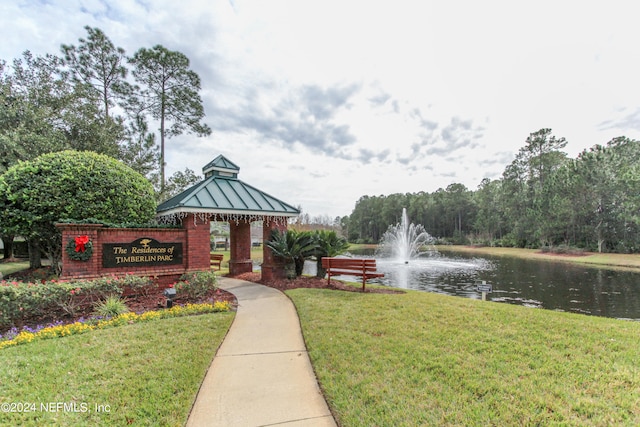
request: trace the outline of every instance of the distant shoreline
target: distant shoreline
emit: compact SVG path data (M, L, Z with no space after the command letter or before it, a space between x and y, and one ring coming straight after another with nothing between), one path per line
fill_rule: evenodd
M544 253L538 249L509 248L499 247L456 245L437 245L436 248L440 253L453 252L491 256L500 256L522 258L526 259L570 263L588 267L614 269L640 272L640 254L627 254L607 253L585 252L579 255ZM352 244L349 249L353 250L370 249L374 249L378 246L374 244Z
M437 250L441 252L462 252L470 254L514 257L527 259L569 263L577 264L590 267L596 267L612 269L622 269L640 272L640 254L626 254L586 252L579 255L570 255L562 254L544 253L538 249L509 248L497 247L478 247L459 245L437 245Z

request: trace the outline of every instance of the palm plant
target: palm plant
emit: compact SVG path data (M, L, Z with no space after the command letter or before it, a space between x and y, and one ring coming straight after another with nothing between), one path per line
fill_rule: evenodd
M275 256L281 258L285 264L285 270L287 278L292 279L302 274L305 259L309 259L316 254L316 242L312 235L308 232L300 232L293 230L282 231L278 230L273 230L270 240L264 243L273 251Z
M344 237L340 237L335 231L323 230L317 230L313 235L316 245L316 250L314 254L317 264L317 270L316 277L323 278L327 272L322 266L322 257L333 257L342 254L348 249L349 245L348 241Z

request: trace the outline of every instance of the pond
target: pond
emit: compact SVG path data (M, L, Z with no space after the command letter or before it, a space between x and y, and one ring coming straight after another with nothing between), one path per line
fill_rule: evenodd
M450 253L411 261L407 264L378 258L378 270L385 273L385 277L377 281L386 285L470 298L480 299L481 295L477 290L476 281L484 281L492 285L492 292L487 295L487 300L539 308L615 318L640 320L640 273L579 266L567 263L536 261L507 257L474 257L464 253L455 254Z

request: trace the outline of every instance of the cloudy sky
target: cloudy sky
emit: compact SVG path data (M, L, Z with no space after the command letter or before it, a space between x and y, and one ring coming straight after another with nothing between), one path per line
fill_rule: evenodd
M208 139L185 135L171 139L167 145L168 174L188 167L197 172L220 153L241 167L239 178L311 214L335 216L349 215L360 196L423 191L431 192L459 182L474 190L483 178L498 178L531 133L549 127L555 136L568 139L567 153L573 157L586 148L622 135L640 140L640 27L636 24L640 7L631 1L545 1L313 0L5 0L0 2L0 58L9 62L27 49L38 54L60 54L60 44L78 44L78 38L86 36L85 25L101 28L115 45L132 55L137 49L158 44L186 54L201 78L207 124L214 130Z

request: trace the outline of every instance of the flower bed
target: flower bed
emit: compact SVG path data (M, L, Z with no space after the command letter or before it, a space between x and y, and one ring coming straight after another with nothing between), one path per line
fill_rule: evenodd
M227 301L217 301L213 303L195 304L188 304L184 306L175 306L166 310L156 310L139 313L127 313L111 318L92 318L86 319L82 318L72 323L64 324L60 322L46 326L33 328L26 327L19 331L15 327L0 337L0 349L12 346L28 343L33 341L79 334L93 330L142 322L159 319L207 313L227 311L231 310L231 304Z
M78 319L92 317L96 305L112 294L122 298L130 310L138 313L165 307L167 299L163 294L165 288L154 285L151 278L128 274L120 277L105 277L97 279L60 282L53 280L46 280L41 283L22 282L11 279L0 281L0 333L4 333L13 328L19 329L58 322L72 323ZM190 273L175 285L177 293L173 301L176 305L195 303L222 301L233 301L233 296L217 288L215 276L211 272Z

